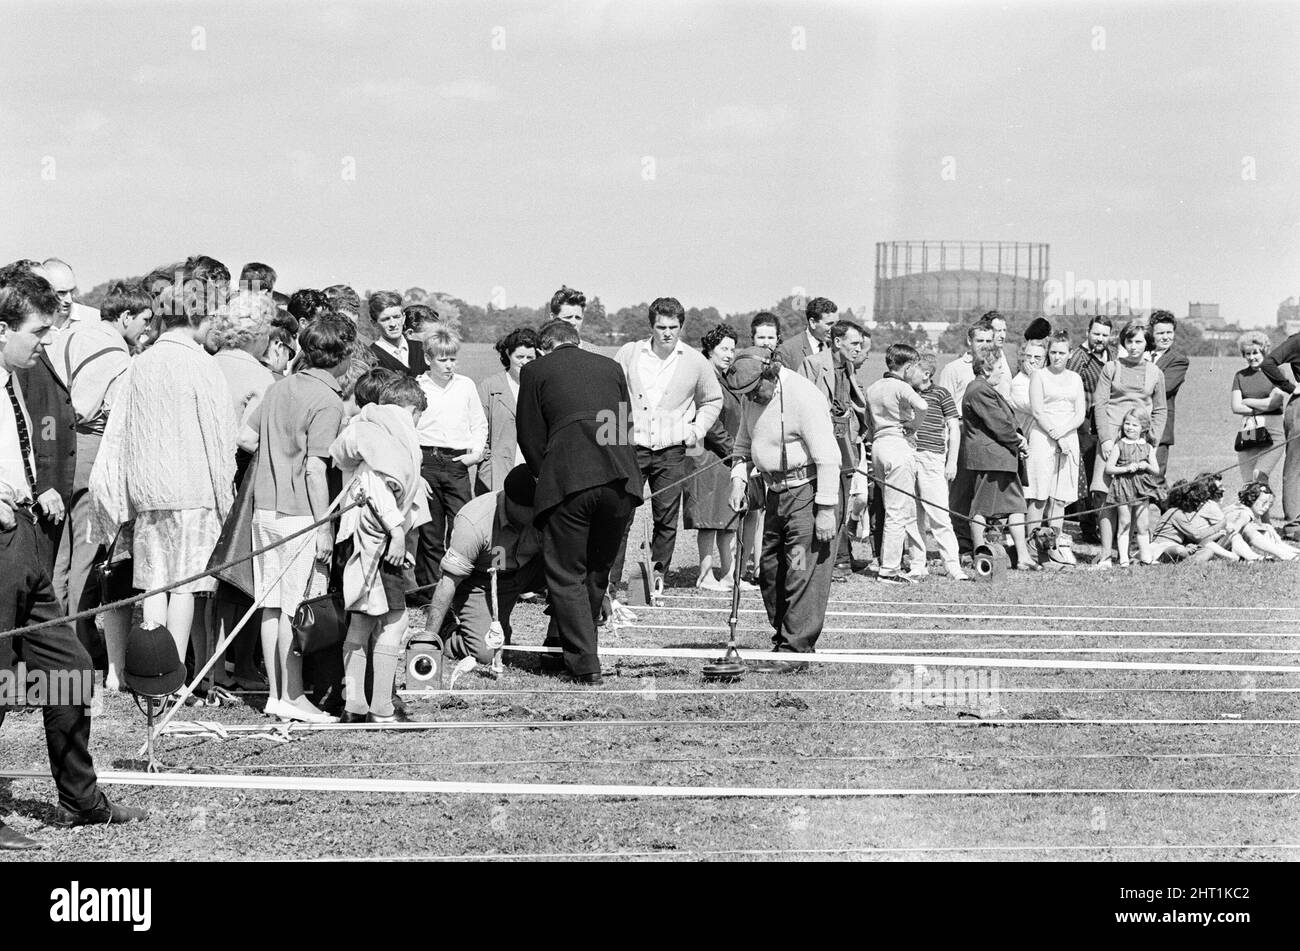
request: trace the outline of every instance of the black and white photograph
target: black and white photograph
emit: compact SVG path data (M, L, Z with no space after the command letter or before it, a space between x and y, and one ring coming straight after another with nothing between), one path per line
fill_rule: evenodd
M1084 928L1242 938L1275 912L1241 875L1300 858L1300 90L1298 2L625 0L0 0L0 582L0 882L39 883L34 921L160 934L164 912L235 941L240 912L112 886L114 865L167 889L173 862L230 883L224 862L326 862L360 883L358 862L399 863L887 863L932 884L934 863L978 863L1026 886L1109 867L1103 886L1058 899Z

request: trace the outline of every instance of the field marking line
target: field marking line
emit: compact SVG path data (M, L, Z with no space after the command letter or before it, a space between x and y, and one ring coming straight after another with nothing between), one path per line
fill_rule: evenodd
M1022 726L1298 726L1300 719L1099 718L1051 718L1036 719L957 717L949 718L797 719L625 719L621 718L573 720L415 721L403 723L310 724L296 723L286 729L289 734L316 732L364 732L466 730L522 730L547 729L689 727L830 727L959 726L966 728L981 726L1017 727ZM173 721L163 735L201 737L217 735L211 722ZM262 731L264 727L246 724L221 724L221 731L227 734Z
M747 651L743 658L747 660L768 660L801 663L816 663L900 666L973 666L1032 669L1129 670L1199 672L1273 673L1300 674L1300 665L1175 664L1164 662L1138 662L1071 660L1039 660L1015 658L973 657L950 658L938 655L839 654ZM599 649L601 655L713 659L722 647L709 649L687 648L639 648L609 647ZM531 645L506 645L503 650L530 653L562 653L561 649Z
M1259 632L1221 632L1155 631L1069 630L1055 631L1044 629L1021 630L1001 628L899 628L865 627L837 628L823 628L822 634L871 634L875 635L902 634L985 637L1073 637L1218 638L1254 637L1259 638L1289 638L1299 636L1295 634ZM617 625L619 630L655 630L708 632L721 636L717 626L700 625L648 623L638 622ZM772 628L738 628L737 634L761 634L770 636Z
M565 859L669 858L693 859L703 857L743 856L758 857L795 855L812 856L895 854L938 854L1036 852L1183 851L1200 850L1223 851L1274 850L1300 850L1300 844L1208 844L1053 845L957 846L935 847L922 846L904 847L850 847L819 849L660 850L551 853L529 853L425 854L370 856L335 856L298 860L305 862L343 862L512 861L550 861Z
M974 602L883 600L872 599L829 599L827 604L872 605L896 606L914 604L920 607L949 606L967 608L996 608L1023 607L1030 608L1083 610L1097 608L1097 604L1018 602ZM1108 605L1106 609L1116 609L1139 611L1196 611L1294 613L1300 611L1295 605L1261 606L1174 605ZM690 601L723 603L723 599L713 594L674 594L666 592L659 598ZM759 601L757 592L744 592L742 596Z
M1020 614L974 614L957 612L857 611L826 611L824 617L867 618L994 620L1031 621L1110 622L1143 622L1145 618L1129 616L1086 615ZM634 613L654 615L658 613L685 612L718 614L729 615L730 607L700 607L660 605L656 606L636 606ZM1265 623L1296 624L1296 618L1262 618L1257 620ZM738 613L766 616L765 608L741 608ZM1300 633L1279 633L1259 635L1300 637ZM1225 632L1222 636L1252 636L1235 632ZM1219 619L1205 619L1193 623L1217 623ZM1193 636L1199 633L1208 636L1210 632L1188 632L1186 636ZM1142 632L1134 632L1135 637Z
M746 787L724 786L672 786L619 784L518 783L328 777L255 776L107 771L98 774L98 781L110 785L242 789L312 792L394 793L666 798L843 798L1086 795L1300 796L1298 788L962 788Z
M420 768L567 765L632 766L724 763L741 765L760 764L777 766L797 763L807 765L843 763L907 762L925 760L945 761L957 765L1003 760L1022 762L1069 760L1103 760L1126 759L1157 760L1243 759L1298 759L1300 753L1266 753L1195 752L1191 753L1080 753L1022 754L1000 753L974 755L955 753L851 756L834 756L706 757L661 757L622 759L540 759L494 760L324 762L290 763L255 765L241 764L241 772L230 775L247 775L251 772L279 769L374 769L397 767Z
M1228 648L1129 647L1076 647L1072 648L1023 646L1025 647L978 647L928 648L916 647L898 648L878 647L846 648L825 648L820 652L829 654L892 653L906 652L944 655L975 651L994 653L1038 654L1043 653L1068 654L1276 654L1291 655L1300 654L1300 649Z

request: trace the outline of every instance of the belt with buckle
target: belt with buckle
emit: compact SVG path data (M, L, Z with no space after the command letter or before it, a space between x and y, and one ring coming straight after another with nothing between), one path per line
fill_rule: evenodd
M769 475L765 476L767 488L772 491L781 491L803 485L812 481L812 477L815 471L811 465L806 464L789 470L779 476Z

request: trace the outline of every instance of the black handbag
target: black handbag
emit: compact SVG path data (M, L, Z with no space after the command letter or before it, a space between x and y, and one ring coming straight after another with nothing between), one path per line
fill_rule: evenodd
M113 555L125 525L119 527L112 541L106 549L101 549L102 555L93 562L87 577L87 587L97 591L99 595L98 604L106 604L130 597L135 591L133 583L133 557L127 557L113 561Z
M1253 415L1243 423L1243 427L1236 435L1234 442L1234 451L1241 452L1262 450L1273 446L1273 437L1264 424L1259 418ZM1254 426L1248 426L1251 422Z
M342 591L333 591L311 598L305 598L299 603L291 622L293 636L291 648L293 654L302 656L340 645L346 637L348 622L348 613L344 607ZM311 582L309 577L307 588L309 592Z
M312 598L305 597L310 590L312 577L309 575L303 598L290 621L293 634L291 649L295 655L305 655L341 645L346 636L349 620L342 590L333 590ZM374 584L377 579L382 563L382 554L376 561L375 568L366 587Z
M236 558L249 555L253 551L252 528L255 507L253 488L257 466L257 455L246 466L230 512L227 516L207 566L211 570ZM254 569L252 557L214 573L217 578L237 589L250 598L255 597Z

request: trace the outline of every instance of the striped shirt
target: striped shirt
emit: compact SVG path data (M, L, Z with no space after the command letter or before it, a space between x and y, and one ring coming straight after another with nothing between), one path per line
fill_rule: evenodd
M1095 391L1105 365L1113 359L1112 354L1108 351L1100 357L1084 347L1081 347L1071 354L1067 362L1067 368L1078 374L1082 378L1088 409L1090 415L1093 405Z
M947 437L948 421L958 418L955 400L947 390L934 384L928 390L918 391L928 404L928 410L916 432L916 449L921 451L945 454L947 450Z

